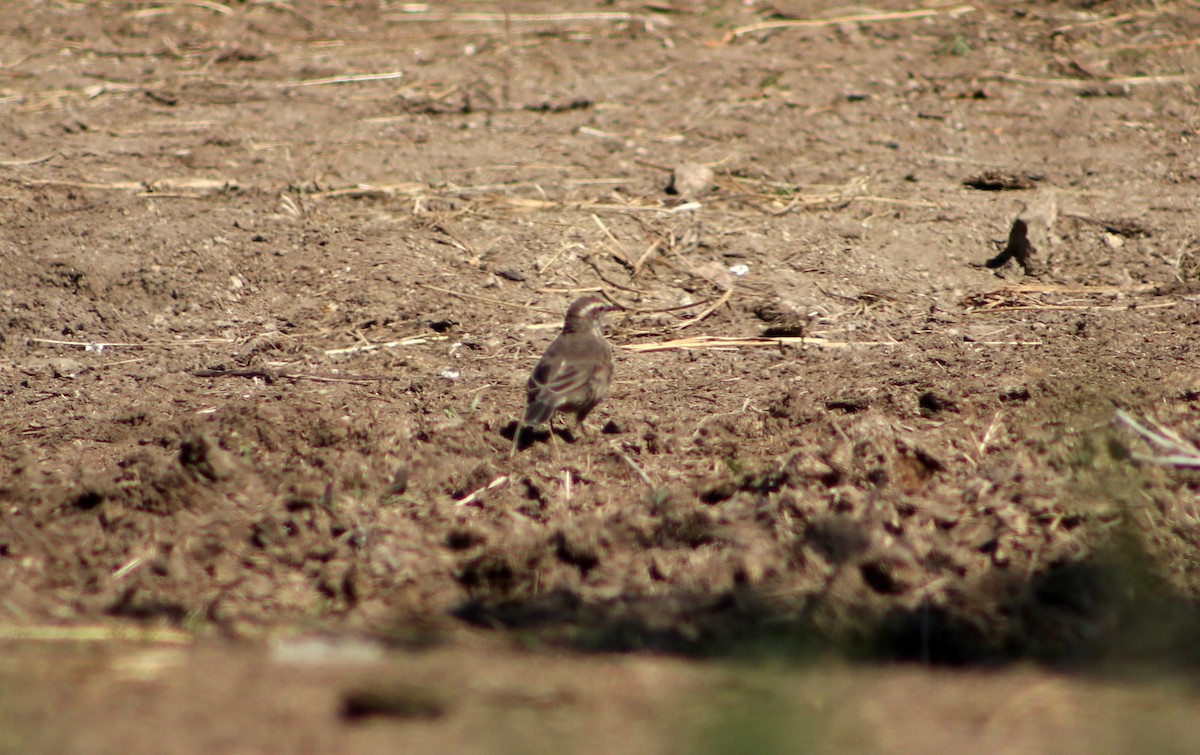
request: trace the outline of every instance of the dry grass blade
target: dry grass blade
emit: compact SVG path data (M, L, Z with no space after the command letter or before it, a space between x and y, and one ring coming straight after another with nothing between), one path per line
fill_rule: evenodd
M697 336L667 341L622 345L617 348L634 352L647 352L671 350L731 350L739 348L766 347L779 347L787 345L805 345L826 348L846 348L856 346L896 346L902 343L898 341L874 342L843 342L811 337L748 337Z
M83 342L36 338L29 338L30 342L59 346L66 346L82 348L88 351L102 351L107 348L143 348L145 344L114 342Z
M1050 31L1053 35L1063 34L1068 31L1104 25L1119 24L1142 17L1151 17L1161 15L1164 10L1155 10L1151 11L1140 11L1125 13L1114 16L1068 24L1056 27Z
M614 248L614 253L618 255L624 264L628 265L628 253L624 246L616 237L602 220L596 215L592 213L591 218L593 221L611 242Z
M430 14L426 15L413 13L393 14L388 16L388 21L411 22L501 23L531 23L535 24L583 22L616 23L637 20L646 20L646 18L629 12L589 13L576 12L570 13L535 14L465 13Z
M967 313L973 315L990 313L1035 310L1053 311L1057 310L1118 311L1133 309L1158 309L1178 306L1179 302L1175 300L1148 303L1132 298L1123 303L1107 304L1100 301L1090 302L1079 297L1102 297L1108 301L1129 294L1147 293L1152 295L1159 293L1160 284L1140 284L1131 286L1083 286L1047 285L1008 286L967 296L961 301ZM1076 295L1071 300L1047 301L1048 295Z
M373 382L401 379L395 376L352 375L338 375L303 372L277 371L262 369L250 369L230 370L208 369L206 370L197 370L192 373L195 377L215 378L232 377L256 379L261 379L269 383L279 380L307 380L316 382L335 383L347 383L361 385L367 385Z
M212 11L222 15L230 15L234 13L233 9L225 5L209 0L156 0L153 4L159 6L165 5L188 6L200 8ZM145 5L141 0L134 0L123 4L130 5Z
M355 198L384 198L396 195L417 195L427 193L428 185L416 183L405 183L403 184L377 185L361 184L350 187L313 192L304 194L309 198L328 198L345 196Z
M659 238L652 242L636 261L634 265L634 269L631 278L637 278L647 260L656 252L663 247L663 243L667 241L669 234L662 234Z
M1190 81L1194 77L1188 74L1100 78L1058 78L1036 77L1009 72L993 71L986 71L972 77L981 80L994 80L1051 86L1060 86L1078 88L1087 88L1100 84L1133 86L1151 84L1166 84Z
M596 293L605 291L604 287L598 286L589 286L585 287L578 287L558 288L548 287L535 289L538 293L549 294L560 294L581 295L587 293Z
M694 317L673 326L674 329L679 330L689 327L704 320L723 305L728 302L734 292L734 287L730 285L724 292L713 304L702 311Z
M18 160L0 161L0 167L15 167L45 163L51 160L59 154L57 150L51 152L44 156L40 157L23 160Z
M64 642L133 642L179 644L190 644L194 638L189 634L178 630L143 628L131 625L109 626L105 625L83 626L26 626L0 625L0 639L21 641Z
M984 433L977 445L977 454L980 458L987 452L1001 419L1001 411L996 411L987 429Z
M136 191L140 196L157 197L174 196L166 192L183 189L194 189L210 192L220 192L237 188L239 184L235 179L169 178L149 182L141 181L121 181L106 183L44 179L24 180L12 179L27 186L54 186L70 188L116 191Z
M150 348L154 347L167 348L185 346L200 346L219 343L224 344L233 343L235 339L223 338L204 338L188 339L171 342L153 342L135 343L113 342L89 342L60 340L36 338L29 338L29 342L58 346L82 348L86 351L102 352L109 348Z
M1088 304L1074 305L1041 304L1031 305L996 306L971 312L967 314L980 314L992 312L1039 311L1121 311L1133 309L1139 310L1169 308L1178 306L1179 302L1173 302L1146 304L1131 303L1127 305L1117 305L1105 306Z
M455 502L455 506L464 506L472 504L476 501L485 493L501 486L507 483L509 479L509 475L501 475L493 480L487 485L480 488L474 491L463 498Z
M642 290L625 285L608 277L595 261L589 256L585 256L580 258L582 262L588 265L596 273L597 277L610 287L616 289L630 293L640 295L644 293ZM614 259L617 255L614 250Z
M727 34L724 41L727 42L750 33L780 28L833 26L856 23L863 24L887 21L915 19L941 15L957 16L972 12L976 9L968 4L940 10L933 9L880 13L857 14L821 19L799 19L764 22L736 28Z
M381 343L369 343L348 347L325 350L325 356L340 356L350 354L369 352L374 350L396 348L423 344L431 342L448 340L448 336L415 335L398 340Z
M1149 50L1166 49L1196 46L1200 45L1200 38L1146 45L1129 44L1114 46L1111 50Z
M687 304L658 308L641 308L625 307L625 311L631 314L644 315L666 313L692 309L710 304L720 297L713 297Z
M1061 285L1057 284L1039 285L1021 285L1007 286L997 291L1016 292L1045 293L1071 293L1094 294L1133 293L1142 293L1158 291L1160 284L1148 283L1122 286L1114 285Z
M1176 432L1159 424L1147 419L1144 424L1124 410L1117 410L1117 420L1131 429L1147 442L1172 454L1167 456L1158 456L1134 454L1135 459L1161 465L1200 469L1200 449L1185 439ZM1146 425L1153 425L1152 429Z
M572 242L561 245L548 261L535 263L540 274L544 275L569 251L579 249L586 249L583 244Z
M287 82L283 84L283 88L294 88L325 85L390 80L404 77L404 72L400 71L391 72L350 75L345 76Z
M515 303L496 298L462 292L444 288L424 283L417 283L421 287L462 298L473 299L511 308L526 310L550 315L561 316L563 312L543 309Z
M22 64L32 56L30 54L26 54L15 59L11 62L0 63L0 70L14 68ZM13 99L17 99L15 98L3 98L4 100Z
M775 216L785 215L800 207L816 207L861 201L925 207L937 207L935 203L925 201L873 196L867 195L869 181L864 177L854 179L842 186L831 191L809 194L801 193L796 184L729 175L717 183L728 192L725 198L748 197L776 203L787 199L786 206L777 209L763 208L763 212Z
M29 186L56 186L68 188L108 190L141 191L146 188L146 184L138 181L103 183L45 179L37 179L26 181L18 181Z
M653 491L655 488L654 482L642 468L620 447L616 441L612 441L610 445L615 455L628 465L649 488Z

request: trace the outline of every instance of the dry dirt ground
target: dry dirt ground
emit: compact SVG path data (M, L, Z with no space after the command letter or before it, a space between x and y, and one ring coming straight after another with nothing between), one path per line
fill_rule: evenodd
M1199 453L1200 153L1200 6L1194 2L759 2L443 2L6 2L0 31L0 752L556 752L1197 752L1200 616ZM609 319L618 377L587 432L542 430L509 457L525 377L576 295L599 291L627 309Z

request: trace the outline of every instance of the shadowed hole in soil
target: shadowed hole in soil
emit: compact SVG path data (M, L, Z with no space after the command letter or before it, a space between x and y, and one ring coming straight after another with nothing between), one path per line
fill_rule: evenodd
M143 587L131 586L122 592L120 596L106 611L112 616L143 621L164 621L170 624L179 624L186 618L189 612L186 606L177 601L148 592Z
M361 682L357 687L346 690L342 695L341 717L350 721L374 717L406 719L436 719L447 713L451 707L449 701L433 690L413 684L390 681Z
M600 544L593 534L582 531L569 531L560 530L555 536L556 555L564 562L576 566L584 577L601 562Z
M76 497L72 502L73 507L82 511L89 511L99 506L103 502L104 497L100 492L93 490L85 490Z

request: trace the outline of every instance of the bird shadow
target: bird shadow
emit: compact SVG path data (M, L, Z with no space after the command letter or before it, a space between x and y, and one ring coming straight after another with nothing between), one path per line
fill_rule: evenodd
M1003 574L983 592L958 594L956 604L934 605L929 599L861 613L823 593L780 600L777 592L739 582L723 590L669 590L651 595L624 594L599 599L567 586L544 591L528 561L487 560L484 571L464 570L469 597L451 611L452 616L473 626L511 633L523 643L601 653L658 652L686 657L802 661L834 657L861 662L916 662L933 666L994 668L1008 664L1034 663L1069 673L1153 676L1200 670L1200 654L1194 640L1200 627L1200 602L1109 553L1056 561L1036 575Z
M517 445L518 450L523 451L528 449L537 443L551 442L552 436L556 436L566 443L574 444L578 437L568 428L551 426L547 429L526 427L520 430L520 439ZM501 436L511 444L518 430L519 425L518 421L514 420L506 424L500 431Z

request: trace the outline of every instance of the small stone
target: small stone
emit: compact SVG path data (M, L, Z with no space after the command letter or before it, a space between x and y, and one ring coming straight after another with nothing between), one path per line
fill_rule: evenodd
M712 169L705 165L697 163L682 163L674 169L669 183L665 190L667 194L681 197L685 200L695 199L707 193L711 188L714 177Z
M86 371L87 367L80 362L74 359L66 357L49 359L47 364L54 376L60 378L74 378Z

